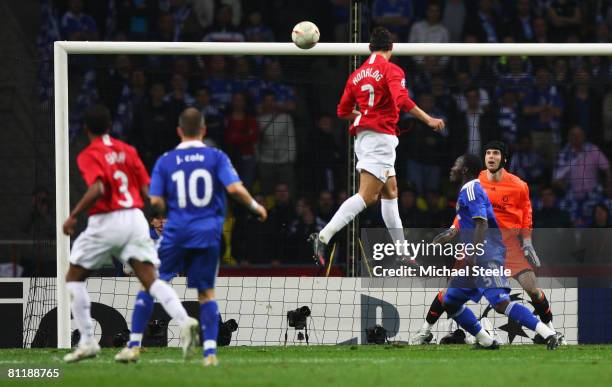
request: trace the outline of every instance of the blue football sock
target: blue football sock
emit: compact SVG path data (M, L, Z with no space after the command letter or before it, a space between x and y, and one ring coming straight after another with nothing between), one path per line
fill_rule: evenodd
M504 314L510 318L516 321L521 325L535 331L537 325L539 321L537 317L527 308L523 305L515 302L511 302L506 309Z
M153 311L154 305L154 301L152 296L148 292L141 290L137 295L133 312L131 325L133 326L130 335L130 340L128 344L130 348L141 345L142 338L147 324Z
M468 307L462 306L460 311L455 314L456 315L451 316L458 324L460 326L475 337L477 333L481 331L482 327L474 314Z
M217 302L213 300L200 305L200 320L203 338L204 356L212 355L216 354L217 339L219 327L219 322L220 316Z

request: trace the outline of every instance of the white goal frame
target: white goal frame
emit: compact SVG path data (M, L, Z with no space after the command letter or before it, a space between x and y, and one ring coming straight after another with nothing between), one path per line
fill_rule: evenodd
M69 129L68 82L68 55L72 54L189 55L272 55L295 56L301 55L318 56L364 56L369 54L367 43L319 43L313 49L301 50L291 43L220 43L198 42L97 42L55 41L54 46L55 157L57 264L57 288L58 348L71 348L71 325L70 300L64 279L69 266L68 257L70 253L70 238L62 233L63 223L70 213L69 188ZM587 43L583 44L474 44L399 43L394 45L393 55L408 56L422 55L429 56L499 56L503 55L550 56L612 56L612 44Z

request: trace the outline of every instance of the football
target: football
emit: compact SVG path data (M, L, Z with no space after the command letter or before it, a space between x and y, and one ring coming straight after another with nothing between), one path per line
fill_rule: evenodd
M304 49L309 49L315 46L318 41L320 37L320 33L318 27L314 23L307 21L302 21L296 25L293 29L292 34L292 40L299 48Z

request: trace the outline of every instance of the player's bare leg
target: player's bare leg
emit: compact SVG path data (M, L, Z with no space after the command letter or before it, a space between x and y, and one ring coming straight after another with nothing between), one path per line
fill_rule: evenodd
M203 353L204 357L203 364L205 367L218 365L218 360L216 350L220 316L219 313L218 306L215 300L215 293L214 289L206 289L198 293L198 298L200 305L200 317L203 341Z
M549 302L541 288L538 287L537 278L534 272L530 270L521 273L515 277L521 286L529 296L535 309L535 311L538 315L541 321L554 331L556 331L552 322L553 316ZM565 338L562 339L562 344L565 344Z
M318 233L311 234L309 240L312 244L315 261L319 264L325 265L325 255L327 246L332 237L358 215L362 211L368 206L377 201L383 187L383 182L369 172L363 170L360 174L360 179L359 192L346 200L340 207L326 226Z
M80 339L77 348L72 352L63 357L65 362L76 362L88 358L95 357L100 351L100 345L95 341L93 324L90 313L91 305L85 282L89 275L89 270L82 267L71 264L66 277L67 287L71 297L71 309L73 318L80 335Z
M189 317L185 309L182 305L175 291L165 282L157 278L157 275L154 266L148 262L142 262L135 259L130 259L129 263L138 278L147 291L161 303L166 312L176 321L181 328L181 335L184 358L195 353L196 349L199 344L199 324L196 319Z

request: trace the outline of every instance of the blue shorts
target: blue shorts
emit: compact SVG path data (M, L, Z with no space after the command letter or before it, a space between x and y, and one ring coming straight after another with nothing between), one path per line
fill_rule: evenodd
M220 246L216 245L205 248L184 248L162 241L159 247L158 252L161 263L159 270L161 279L166 280L165 278L172 279L178 272L185 271L187 278L187 286L201 291L214 288L216 276L217 276L220 256Z
M446 304L461 305L465 304L469 299L478 303L483 295L491 305L494 306L503 301L510 301L509 293L510 293L509 288L448 288L445 294L443 302Z

